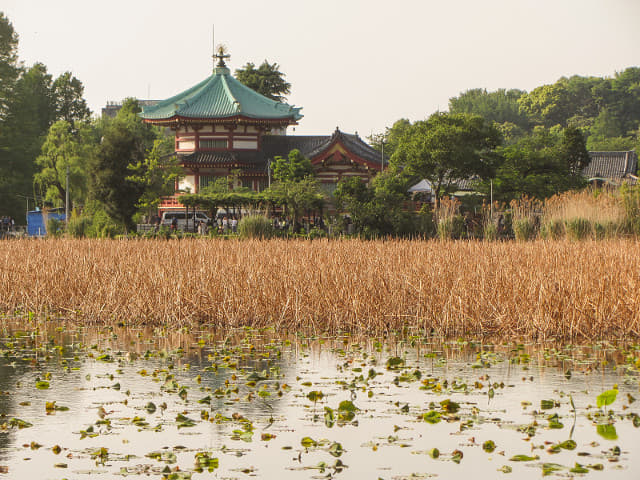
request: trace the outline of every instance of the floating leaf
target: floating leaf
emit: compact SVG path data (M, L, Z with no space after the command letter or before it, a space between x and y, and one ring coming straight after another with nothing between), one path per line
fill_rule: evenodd
M337 442L335 442L330 445L328 452L333 456L336 457L340 457L344 452L344 450L341 444Z
M307 394L307 398L314 403L322 399L324 395L323 394L321 391L312 391Z
M359 409L354 405L352 401L348 400L345 400L339 403L338 410L344 412L354 412Z
M449 413L456 413L459 409L459 404L450 400L451 399L446 399L442 401L441 400L440 404L443 410Z
M17 427L19 429L28 428L33 426L32 424L24 420L14 417L9 420L8 424L13 427Z
M597 404L598 408L609 405L615 402L618 393L618 389L611 389L600 394L597 398Z
M438 448L433 448L428 451L428 454L431 458L436 459L440 456L440 452Z
M178 414L176 418L176 420L178 428L191 427L195 426L198 423L194 420L189 418L182 414Z
M398 369L403 367L405 363L405 362L402 358L398 357L390 357L387 361L386 363L387 369L392 370Z
M491 440L488 440L483 443L483 450L489 453L491 453L495 450L496 446L495 442Z
M543 410L552 409L557 406L560 406L553 400L541 400L541 409Z
M565 468L564 466L558 464L552 463L543 463L542 466L542 472L543 476L545 476L549 475L554 472L559 471Z
M217 457L212 457L209 453L205 452L199 452L195 454L195 458L196 462L195 471L201 473L205 468L208 472L212 472L215 469L219 468L219 461Z
M607 440L614 440L618 439L617 431L614 425L608 424L602 425L597 425L597 433L603 438Z
M145 409L149 414L153 414L156 410L156 405L152 402L148 402L145 407Z
M35 383L36 388L41 390L50 388L50 384L48 381L42 380L36 381L36 385Z
M441 414L435 410L431 410L423 414L422 419L428 423L433 424L437 423L441 421Z
M456 463L460 463L463 457L463 453L461 450L457 449L452 452L452 456L451 460Z
M336 419L335 418L334 410L329 407L324 407L325 412L324 415L325 425L329 428L333 427L335 423Z
M306 448L309 448L317 446L317 442L310 437L306 436L301 439L301 445Z
M513 468L507 465L503 465L503 466L496 470L505 473L511 473Z
M515 455L510 458L510 461L515 461L520 462L537 460L541 457L537 456L531 456L520 454L519 455Z
M571 473L581 473L579 474L589 473L589 470L580 464L576 463L574 464L576 465L572 468L570 470Z
M573 450L576 448L577 444L574 440L570 439L565 441L558 444L559 447L563 449L569 450Z

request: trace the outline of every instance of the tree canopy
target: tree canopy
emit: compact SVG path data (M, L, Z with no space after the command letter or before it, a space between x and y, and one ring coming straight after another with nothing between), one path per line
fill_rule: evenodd
M558 128L550 129L537 126L532 135L524 137L517 143L503 147L499 152L504 158L504 163L498 168L493 183L494 200L508 201L525 195L543 199L570 189L583 187L587 182L579 173L588 156L584 141L576 129L566 129L562 131ZM487 194L490 186L485 182L484 190Z
M236 78L243 84L266 97L279 102L286 102L286 95L291 94L291 84L285 80L285 74L279 71L280 66L276 63L271 64L266 59L257 69L254 64L249 62L243 67L235 71Z
M127 167L131 165L137 165L144 162L148 151L152 150L157 134L153 127L143 123L136 113L140 110L137 100L127 99L115 119L107 123L104 129L102 140L96 154L93 167L91 171L91 188L94 198L100 202L110 216L128 228L133 228L132 217L136 211L138 202L145 189L143 184L133 180Z
M20 72L17 56L18 40L18 36L10 22L3 12L0 12L0 120L5 117L8 107L8 102Z
M429 180L433 186L437 206L441 197L447 193L454 186L456 181L476 176L483 178L492 177L500 163L500 157L494 152L502 137L497 129L478 115L462 114L436 113L426 120L415 122L401 139L397 148L390 162L405 174L416 178Z
M312 174L313 172L311 162L297 149L290 151L287 157L275 156L272 166L274 179L279 182L294 181L299 181Z

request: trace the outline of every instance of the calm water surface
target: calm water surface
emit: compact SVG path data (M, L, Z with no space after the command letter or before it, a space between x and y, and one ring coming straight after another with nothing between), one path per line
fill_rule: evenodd
M5 478L265 478L272 479L323 478L501 478L580 477L618 479L640 479L640 400L639 383L640 351L638 345L529 345L513 343L440 342L417 336L402 340L348 337L314 338L275 335L272 331L189 332L183 331L72 328L62 325L16 326L6 321L0 331L0 477ZM609 405L597 407L598 395L616 389Z

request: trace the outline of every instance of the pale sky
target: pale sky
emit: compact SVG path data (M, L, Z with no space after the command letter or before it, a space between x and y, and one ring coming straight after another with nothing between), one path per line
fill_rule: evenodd
M85 85L85 96L92 111L98 115L107 101L119 101L126 97L165 99L198 83L212 73L212 28L215 24L215 42L227 45L231 58L228 65L233 71L250 61L258 65L265 59L279 64L293 88L287 102L302 107L303 118L293 134L331 134L336 126L348 133L358 132L362 137L381 131L398 119L422 120L437 110L447 110L449 98L471 88L516 88L529 91L537 86L554 82L563 75L610 76L631 66L640 66L640 0L286 0L272 1L256 0L228 1L212 0L3 0L0 6L20 36L19 56L28 66L40 60L55 77L68 69Z

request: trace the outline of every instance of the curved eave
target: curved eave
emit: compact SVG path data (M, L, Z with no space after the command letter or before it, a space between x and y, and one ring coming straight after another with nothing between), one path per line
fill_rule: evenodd
M247 125L281 125L285 126L298 124L297 119L291 117L279 118L255 118L244 115L237 115L226 117L206 118L192 117L188 117L177 115L167 118L161 118L157 119L151 118L143 118L144 122L156 125L167 126L176 126L186 124L227 124L231 123ZM299 115L300 119L303 116Z
M311 163L313 165L320 165L328 158L333 155L336 146L340 146L344 152L348 152L350 160L354 161L354 162L374 170L382 171L381 164L364 158L351 150L340 140L335 140L330 143L328 147L323 149L318 153L312 156Z

